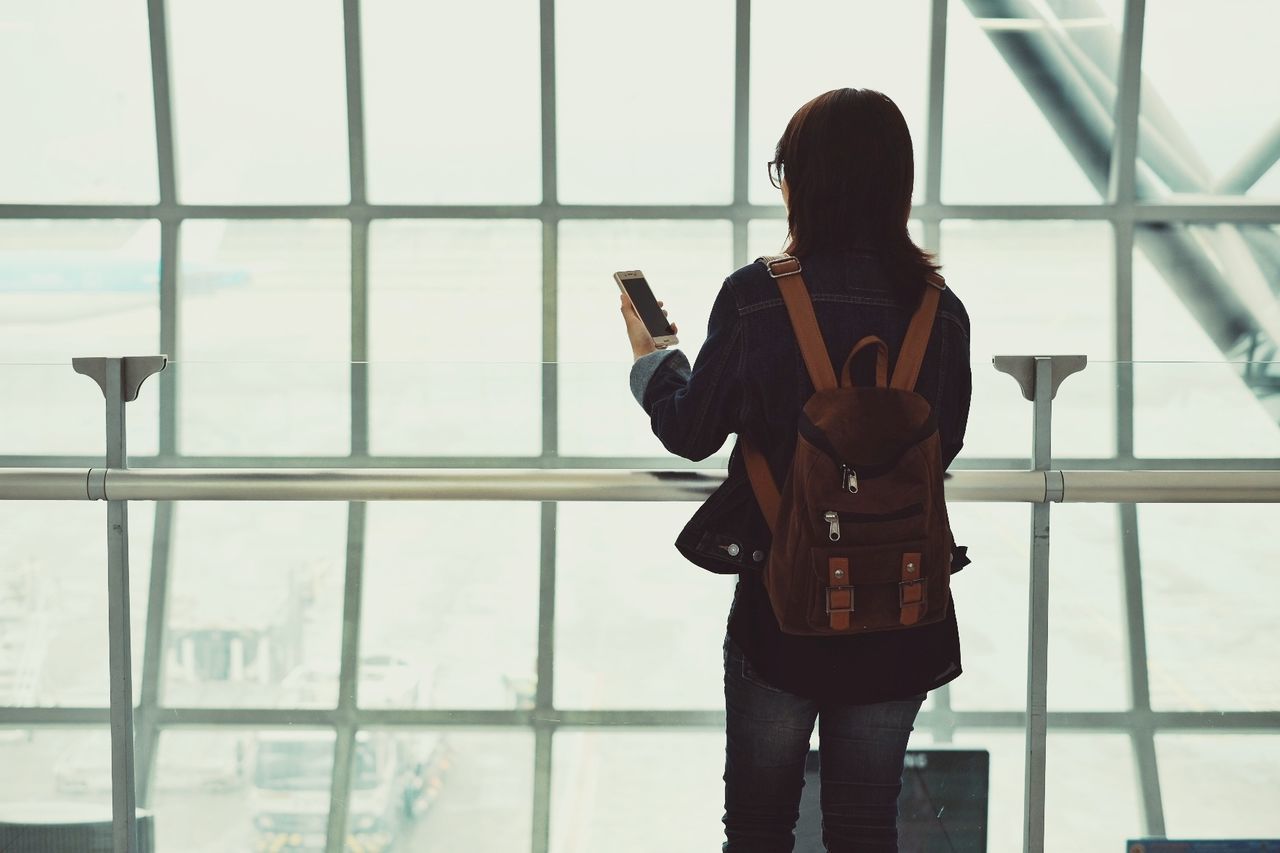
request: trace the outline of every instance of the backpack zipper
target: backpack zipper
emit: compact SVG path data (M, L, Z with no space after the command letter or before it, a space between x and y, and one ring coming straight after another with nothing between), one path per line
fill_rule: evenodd
M887 513L863 513L827 511L823 513L823 521L829 526L828 537L830 541L835 542L839 541L841 537L840 521L853 523L872 522L885 522L906 519L923 514L923 504L916 503L899 510Z

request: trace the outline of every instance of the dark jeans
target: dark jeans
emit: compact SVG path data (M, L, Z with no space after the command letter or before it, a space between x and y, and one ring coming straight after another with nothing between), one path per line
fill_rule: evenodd
M725 683L727 722L724 821L727 840L722 853L791 853L804 778L805 761L815 720L819 722L823 840L829 853L897 853L897 805L907 741L924 696L870 705L829 705L790 694L768 684L753 671L732 639L725 639Z

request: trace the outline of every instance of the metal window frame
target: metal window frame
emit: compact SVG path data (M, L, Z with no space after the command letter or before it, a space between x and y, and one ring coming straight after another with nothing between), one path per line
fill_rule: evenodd
M561 457L558 442L558 226L565 219L638 219L727 220L732 224L734 263L747 262L747 226L752 219L782 219L783 207L748 202L751 0L736 0L732 203L725 205L564 205L557 198L555 0L539 0L543 200L537 205L386 205L367 202L359 0L343 0L350 202L318 205L189 205L178 199L166 3L147 0L159 190L156 204L0 204L0 219L154 219L161 227L159 294L161 349L174 359L181 354L180 224L189 219L340 219L351 223L351 457L188 457L178 452L179 373L168 370L160 376L160 442L157 456L131 460L142 467L369 466L609 468L714 468L723 463L688 464L664 458ZM542 449L538 457L370 457L368 442L368 236L372 220L389 219L530 219L542 222ZM148 804L159 733L169 727L212 725L261 726L296 724L333 728L336 734L329 850L340 852L353 737L364 726L492 727L529 729L535 734L532 851L542 853L549 849L553 737L557 729L600 726L721 727L724 716L717 712L557 710L553 702L556 503L542 503L536 707L527 711L378 711L360 708L356 697L365 504L349 504L339 704L332 711L165 708L162 701L163 639L175 506L165 501L157 506L138 722L139 803ZM1132 264L1135 226L1145 223L1280 223L1280 206L1229 197L1139 202L1135 190L1145 0L1126 0L1110 186L1106 201L1094 205L946 204L940 199L948 0L930 0L931 17L923 200L913 208L928 249L938 249L943 220L1062 220L1110 222L1114 232L1116 361L1131 362L1133 334ZM1164 825L1153 739L1156 731L1280 729L1280 713L1158 712L1150 708L1136 505L1120 505L1132 708L1122 712L1047 713L1052 729L1126 731L1133 740L1147 831L1159 835ZM1187 470L1280 468L1277 459L1138 459L1133 454L1133 367L1120 364L1116 395L1116 456L1070 460L1080 470L1162 468ZM1022 711L955 712L944 689L934 710L921 714L920 724L942 742L964 727L1024 727ZM0 708L0 725L79 725L107 723L106 709ZM8 455L0 464L21 466L96 465L98 460L75 456ZM958 468L1021 468L1026 458L963 460Z

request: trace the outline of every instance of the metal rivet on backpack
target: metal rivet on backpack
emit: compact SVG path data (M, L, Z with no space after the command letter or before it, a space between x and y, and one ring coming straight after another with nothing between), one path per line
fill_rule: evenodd
M841 579L845 576L845 572L841 569L837 569L834 573L835 578Z
M734 557L738 556L741 550L739 545L735 543L731 543L726 546L722 546L729 556Z
M914 572L915 568L915 564L912 562L908 562L907 564L907 568L908 572Z
M753 561L758 562L762 562L765 557L764 551L760 550L755 550L752 555Z

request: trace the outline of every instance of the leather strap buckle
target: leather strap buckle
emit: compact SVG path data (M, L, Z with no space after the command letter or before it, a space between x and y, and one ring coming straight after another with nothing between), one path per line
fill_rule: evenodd
M770 276L775 279L781 278L787 276L798 274L802 271L801 265L797 258L788 255L764 261ZM784 269L774 269L785 264L792 265L788 268Z
M850 613L854 612L854 594L852 586L847 585L843 586L835 586L826 588L826 611L828 614L839 613ZM847 606L834 605L832 599L833 593L848 593Z
M924 603L926 599L925 594L925 582L923 578L899 582L899 603L900 609Z

